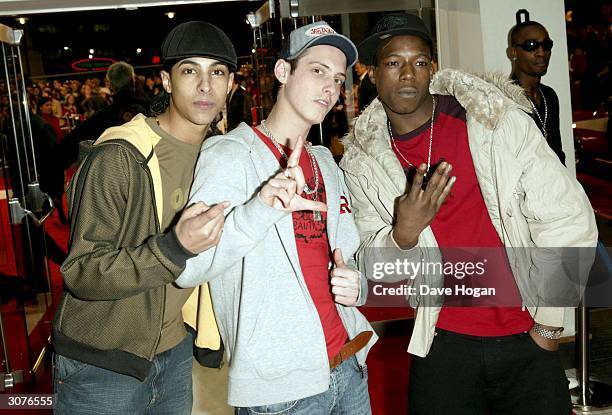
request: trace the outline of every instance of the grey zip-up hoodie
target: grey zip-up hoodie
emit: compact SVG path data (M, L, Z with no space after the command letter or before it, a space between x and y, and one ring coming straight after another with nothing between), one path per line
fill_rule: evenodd
M258 196L259 188L280 169L278 162L268 148L244 122L229 134L210 138L204 144L197 164L190 202L202 201L210 205L228 200L231 205L226 211L225 225L218 245L187 261L186 269L177 280L177 284L184 287L193 286L209 281L216 317L230 362L228 402L233 406L248 407L296 400L324 392L329 388L329 364L324 335L319 317L304 280L299 261L291 215L272 208L262 202ZM331 249L340 248L347 264L356 269L353 255L359 244L359 236L351 212L339 209L341 197L349 197L342 175L328 150L323 147L313 147L312 151L318 163L325 185L327 204L327 231ZM361 332L373 329L357 308L337 305L338 311L350 339ZM364 366L368 351L378 337L373 336L368 345L357 354L358 363ZM359 304L364 304L367 293L367 281L362 277Z

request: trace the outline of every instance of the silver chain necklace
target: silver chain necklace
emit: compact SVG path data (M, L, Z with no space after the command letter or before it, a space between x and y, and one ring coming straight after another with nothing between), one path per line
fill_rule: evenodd
M314 175L315 180L314 189L310 189L306 183L304 186L304 192L308 195L314 195L316 201L317 192L319 185L319 176L317 167L315 162L314 157L311 153L310 147L310 143L306 142L304 146L308 155ZM267 126L266 120L265 119L261 121L261 126L265 133L271 140L276 149L277 149L286 162L288 161L288 157Z
M317 167L314 156L311 153L310 147L310 143L306 142L304 146L306 150L313 171L315 182L314 189L310 189L307 184L304 184L303 191L308 195L312 195L313 199L312 200L316 202L318 198L317 192L319 187L319 176ZM267 126L267 122L265 118L261 123L261 127L264 132L270 139L273 144L277 150L279 152L286 162L288 162L288 157ZM319 211L313 211L313 219L316 221L322 221L322 213Z
M427 170L424 176L426 179L430 173L429 171L431 164L431 157L433 137L434 117L435 116L436 100L432 94L432 100L433 102L431 119L430 128L429 145L427 163ZM387 118L387 125L391 143L396 152L407 164L417 170L417 167L404 157L402 153L398 148L395 142L395 138L394 136L389 118Z
M538 87L538 89L542 98L544 105L544 116L543 120L542 118L536 107L534 102L533 102L529 96L528 97L530 103L533 110L540 122L541 123L543 132L544 138L547 138L547 133L546 126L548 114L547 107L547 102L545 97L540 87Z

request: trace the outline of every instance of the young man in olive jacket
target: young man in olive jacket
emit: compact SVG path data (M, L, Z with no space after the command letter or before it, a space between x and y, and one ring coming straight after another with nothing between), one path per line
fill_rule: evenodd
M222 202L215 206L197 203L185 208L200 147L213 120L222 109L238 61L232 43L221 30L206 22L188 22L173 28L161 46L164 69L161 73L167 100L161 113L156 118L139 115L123 126L110 128L94 143L73 179L69 193L71 231L69 255L62 267L65 289L54 323L54 391L57 396L56 411L60 414L91 413L92 410L107 414L163 413L190 414L192 406L192 361L193 339L184 326L182 308L193 290L177 288L173 283L184 268L187 259L217 244L224 223ZM208 335L219 337L212 318Z

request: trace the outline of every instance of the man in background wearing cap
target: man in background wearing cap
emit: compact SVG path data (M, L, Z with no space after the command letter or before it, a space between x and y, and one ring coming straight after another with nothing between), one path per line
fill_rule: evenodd
M548 290L570 281L556 248L535 249L539 247L595 247L597 236L593 213L582 189L558 160L531 119L522 109L529 106L519 87L502 78L487 80L454 70L442 70L434 76L432 41L426 26L416 15L392 14L384 17L359 47L360 59L369 66L379 95L361 115L344 141L345 151L341 164L352 199L362 243L356 257L361 271L369 278L377 278L371 265L402 260L416 264L465 265L466 256L473 267L484 261L483 274L445 273L432 266L411 275L391 272L386 281L397 282L410 278L409 284L416 290L407 298L416 311L414 327L408 351L414 355L410 371L409 414L570 414L571 408L567 384L557 351L564 309L552 308ZM443 296L439 292L460 285L496 289L494 298ZM580 272L587 274L592 258L579 263ZM434 287L438 295L430 295L421 288ZM476 306L458 308L465 301ZM506 251L513 256L509 264Z
M62 267L65 289L54 323L54 391L57 396L55 411L60 414L89 413L93 410L108 414L162 413L190 414L192 406L192 364L193 336L186 331L181 310L193 290L179 288L173 284L183 269L187 259L216 245L223 226L223 200L216 206L196 203L185 209L196 159L211 122L221 110L230 87L237 60L233 45L221 30L206 22L189 22L176 26L161 44L164 69L161 74L167 95L166 108L155 118L138 115L122 126L108 129L90 148L71 184L69 195L71 218L71 237L68 257ZM218 334L212 313L198 317L198 323L209 323L210 346L219 348ZM195 321L195 307L190 307L191 317ZM195 300L208 296L207 290Z
M354 44L322 21L293 30L275 65L274 73L281 85L276 103L267 119L254 129L243 123L227 135L206 140L197 167L190 200L213 204L227 199L231 206L227 211L224 232L216 247L187 261L186 269L176 282L182 286L195 286L209 280L219 327L230 359L228 401L241 414L255 413L326 414L371 414L365 363L367 353L375 340L370 325L355 307L365 301L366 282L356 270L352 256L358 244L358 237L342 176L329 151L303 142L313 124L320 123L338 100L347 69L355 63L357 53Z

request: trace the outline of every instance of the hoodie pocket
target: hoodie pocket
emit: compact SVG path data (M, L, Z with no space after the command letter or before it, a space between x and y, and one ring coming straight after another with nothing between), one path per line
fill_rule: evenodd
M285 274L280 278L269 281L269 294L262 302L262 309L253 328L253 335L247 347L250 359L260 377L268 379L281 377L295 370L316 370L321 368L326 360L324 353L326 353L324 336L314 304L307 301L298 284L294 275Z

